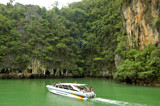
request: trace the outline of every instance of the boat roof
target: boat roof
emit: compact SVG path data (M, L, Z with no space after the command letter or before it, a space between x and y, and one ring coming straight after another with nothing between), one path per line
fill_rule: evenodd
M58 83L61 85L65 85L78 86L85 86L87 84L83 84L73 83Z

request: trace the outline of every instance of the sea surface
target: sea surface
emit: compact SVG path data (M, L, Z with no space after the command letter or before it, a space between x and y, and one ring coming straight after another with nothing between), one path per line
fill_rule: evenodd
M80 78L76 79L70 78L66 78L68 79L32 79L12 80L0 80L0 106L160 106L160 87L147 87L143 86L127 85L115 82L116 81L106 79L86 78ZM47 84L53 84L55 81L55 83L62 82L66 82L70 83L74 82L87 84L88 87L93 87L95 92L96 92L96 98L87 100L83 100L71 98L53 94L48 91L46 87Z

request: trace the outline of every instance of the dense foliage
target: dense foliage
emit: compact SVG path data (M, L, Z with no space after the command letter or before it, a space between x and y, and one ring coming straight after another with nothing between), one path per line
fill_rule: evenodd
M56 4L52 9L48 11L44 8L40 8L39 6L27 5L23 5L18 3L13 6L11 2L6 5L0 4L0 67L2 72L8 72L17 70L21 71L25 70L28 66L34 64L35 59L40 61L45 65L46 70L51 68L57 70L57 73L62 70L69 71L73 74L78 76L99 75L101 71L105 71L110 70L109 72L111 75L115 68L114 63L114 52L117 45L116 37L122 34L122 22L120 14L120 2L115 2L119 0L109 1L111 0L82 0L81 2L73 3L68 6L61 9L57 8ZM43 72L40 68L37 72Z
M40 61L44 66L45 70L51 69L57 72L53 74L59 75L61 71L67 71L75 76L97 76L102 75L103 72L107 72L107 75L112 76L116 79L127 82L136 83L142 82L149 83L153 81L158 79L160 75L160 54L159 56L160 49L158 46L150 45L142 51L139 51L135 48L129 50L127 45L128 45L126 32L123 28L121 16L121 2L127 2L128 4L132 1L128 0L83 0L80 2L73 3L68 6L61 9L58 8L56 3L51 10L46 10L46 8L41 8L38 6L28 5L24 5L17 3L13 6L11 2L6 5L0 4L0 72L3 73L16 72L21 73L19 72L25 73L27 68L33 66L35 62ZM121 63L117 69L115 67L115 62L114 60L115 54L118 54L122 59ZM159 32L159 25L160 19L155 19L154 22ZM42 68L37 68L37 73L42 73Z
M148 84L158 79L160 75L160 48L157 48L153 45L149 45L149 46L144 49L145 50L139 51L135 49L131 49L127 51L126 50L125 59L120 63L122 64L118 67L118 71L116 72L114 77L121 81L127 82L130 83L148 83Z

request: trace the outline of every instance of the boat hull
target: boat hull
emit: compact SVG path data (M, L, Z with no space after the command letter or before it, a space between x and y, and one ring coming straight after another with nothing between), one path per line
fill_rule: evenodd
M53 87L55 86L48 85L46 86L50 92L55 94L65 96L74 98L87 100L88 98L92 98L96 96L94 93L95 92L86 93L74 91L64 89Z

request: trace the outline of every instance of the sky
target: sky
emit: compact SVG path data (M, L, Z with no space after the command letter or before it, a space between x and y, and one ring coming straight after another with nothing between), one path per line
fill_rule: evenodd
M52 4L56 3L54 2L57 1L58 1L59 4L58 7L61 8L64 6L67 6L69 3L81 1L81 0L14 0L14 3L18 2L22 4L27 4L38 5L42 7L46 7L47 9L51 9L52 8ZM10 1L11 0L0 0L0 3L6 4L6 3Z

